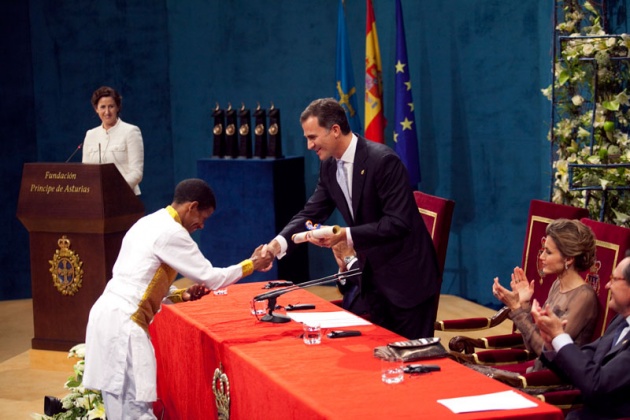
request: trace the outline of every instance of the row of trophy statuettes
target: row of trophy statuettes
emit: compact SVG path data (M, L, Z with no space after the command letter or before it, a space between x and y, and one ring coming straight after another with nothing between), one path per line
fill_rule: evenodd
M213 136L213 157L224 158L282 158L280 118L280 110L273 105L267 110L261 108L259 103L253 113L254 123L253 132L251 128L251 112L243 105L237 112L229 103L227 109L220 109L218 102L212 114L214 119ZM252 131L254 136L252 143Z

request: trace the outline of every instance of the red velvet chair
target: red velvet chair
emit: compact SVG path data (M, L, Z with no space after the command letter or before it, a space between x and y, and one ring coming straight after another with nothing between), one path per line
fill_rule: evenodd
M554 279L543 279L539 273L538 266L538 257L542 247L542 241L545 236L547 225L553 220L560 218L577 219L588 216L588 211L584 209L537 200L532 200L530 204L521 265L528 279L538 279L533 297L540 302L545 301L552 283ZM457 336L450 340L449 345L453 355L458 360L471 363L497 365L505 363L523 363L534 359L536 356L525 350L521 334L515 331L511 334L493 335L481 338L473 338L462 336ZM506 306L489 318L471 318L451 320L444 320L436 322L436 330L445 331L466 331L490 329L508 319L509 310ZM503 277L504 282L510 277L507 273ZM491 282L488 281L487 287L491 289ZM475 351L478 349L485 349L485 351ZM505 365L501 368L510 368Z
M443 198L431 195L418 191L414 191L414 197L419 210L429 233L433 241L434 247L436 251L440 273L444 272L445 263L452 219L455 203L453 200ZM434 317L434 321L437 316L437 311L440 294L438 293L435 299L435 305L436 311ZM442 281L442 276L439 280L440 288Z

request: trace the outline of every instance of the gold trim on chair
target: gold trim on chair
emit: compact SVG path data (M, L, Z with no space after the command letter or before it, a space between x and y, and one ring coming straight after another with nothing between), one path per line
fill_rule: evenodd
M617 267L620 248L618 244L596 240L596 245L600 247L609 249L614 251L614 256L612 264L612 271ZM598 335L602 336L603 335L608 325L609 306L610 298L610 290L609 288L606 300L606 307L602 310L604 310L604 318L602 324L602 328ZM605 282L603 286L600 283L600 287L605 287ZM607 282L609 279L603 279Z
M437 222L436 224L438 214L435 212L422 208L418 207L419 212L422 214L429 216L433 218L433 222L432 229L430 233L431 238L433 239L434 237Z
M527 240L527 244L525 257L524 261L529 261L529 255L531 247L532 242L532 237L534 229L533 227L535 222L542 223L547 225L555 219L540 216L532 215L529 226L529 230ZM526 273L527 278L530 278L527 272ZM528 267L523 267L524 271ZM541 283L542 283L542 278L540 279ZM539 273L536 274L539 275Z

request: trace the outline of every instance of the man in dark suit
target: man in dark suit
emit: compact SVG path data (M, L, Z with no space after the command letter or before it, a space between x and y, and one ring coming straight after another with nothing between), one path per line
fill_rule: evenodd
M362 271L361 295L368 301L371 321L410 339L433 336L435 316L434 297L438 290L439 269L432 241L418 211L405 167L394 151L387 146L369 141L352 133L344 110L334 98L314 100L302 113L300 119L308 149L316 152L321 162L318 186L303 208L266 248L280 258L297 246L291 240L292 235L305 230L305 222L324 223L337 208L348 225L331 238L310 240L320 246L331 247L342 241L355 249Z
M559 375L569 381L580 390L584 400L584 407L580 410L569 413L566 419L607 419L630 418L630 332L630 257L626 257L618 264L606 286L610 291L609 306L619 314L611 322L604 335L592 343L578 348L563 330L563 323L550 308L541 308L536 301L532 307L532 315L546 344L541 357L544 362Z

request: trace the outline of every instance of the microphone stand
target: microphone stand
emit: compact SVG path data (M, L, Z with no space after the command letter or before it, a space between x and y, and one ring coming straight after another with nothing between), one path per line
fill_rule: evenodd
M68 163L82 147L83 143L80 143L74 151L68 158L65 162L66 163Z
M317 285L320 285L354 276L360 275L361 273L360 269L356 268L342 273L338 273L318 279L313 280L299 284L290 286L280 289L258 295L253 298L254 301L259 301L268 300L268 313L261 318L260 320L264 322L279 323L285 323L290 321L291 319L284 315L273 313L279 296L292 291L306 288Z

